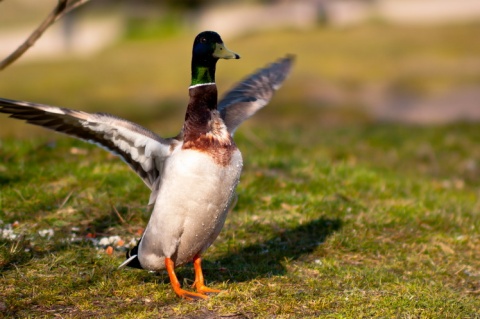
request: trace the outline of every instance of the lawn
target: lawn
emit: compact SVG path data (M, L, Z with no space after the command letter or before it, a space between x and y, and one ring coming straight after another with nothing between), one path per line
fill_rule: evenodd
M480 45L470 39L479 26L411 30L372 25L357 29L334 30L320 29L302 32L286 31L250 35L225 41L229 48L242 54L242 60L219 62L217 81L222 92L250 71L287 52L299 56L294 73L269 106L237 131L235 139L244 156L245 165L238 191L238 201L216 243L204 254L207 284L224 292L203 302L188 302L175 297L165 273L150 273L134 269L116 270L125 257L121 246L108 255L98 239L117 236L127 243L138 237L149 216L147 187L121 161L98 148L0 117L0 221L0 311L7 317L128 318L480 318L480 150L478 143L480 128L475 122L432 126L415 126L374 121L357 105L350 104L325 107L316 93L324 87L340 87L344 93L379 81L394 88L427 95L461 85L478 85L479 79L466 64L477 67ZM138 121L162 135L175 135L181 125L187 97L191 35L181 35L162 41L125 41L91 59L13 65L0 75L0 95L92 111L106 111ZM194 282L192 267L179 268L180 279L186 287Z

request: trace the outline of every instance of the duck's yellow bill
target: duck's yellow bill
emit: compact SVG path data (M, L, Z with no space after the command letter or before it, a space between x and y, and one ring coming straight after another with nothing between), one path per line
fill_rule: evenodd
M214 50L213 56L217 58L228 59L239 59L240 57L239 55L234 52L227 49L224 45L225 44L216 43L215 52Z

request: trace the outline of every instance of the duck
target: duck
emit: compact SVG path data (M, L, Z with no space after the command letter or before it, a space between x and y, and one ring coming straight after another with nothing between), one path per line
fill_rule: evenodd
M228 211L232 208L243 165L242 155L232 138L237 127L268 103L290 73L294 60L294 55L287 55L258 70L238 83L218 101L215 78L216 64L219 59L239 59L240 56L227 48L219 34L213 31L203 31L196 36L193 43L191 66L191 83L189 87L189 100L183 125L178 136L164 138L137 124L107 113L92 113L36 103L0 98L0 112L9 114L11 118L18 119L98 145L121 158L143 181L150 190L149 205L153 206L149 220L137 245L127 253L126 259L118 268L131 267L155 272L166 270L173 290L177 296L190 300L200 300L222 291L206 287L201 264L203 254L218 236L225 222ZM196 292L183 289L175 273L175 268L193 262L195 279L193 286Z

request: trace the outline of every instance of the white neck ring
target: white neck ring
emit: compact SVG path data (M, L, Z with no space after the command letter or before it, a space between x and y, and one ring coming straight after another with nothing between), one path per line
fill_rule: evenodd
M213 82L209 82L211 83L202 83L189 86L189 89L195 88L197 87L209 85L214 85L217 83Z

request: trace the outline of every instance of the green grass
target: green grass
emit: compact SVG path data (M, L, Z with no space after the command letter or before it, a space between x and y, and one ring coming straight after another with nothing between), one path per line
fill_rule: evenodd
M161 316L172 317L207 311L220 315L242 313L249 317L290 316L346 318L374 317L427 318L475 318L479 305L480 263L479 178L449 172L451 162L441 155L448 146L449 136L456 136L465 142L454 154L461 161L471 160L469 150L474 148L480 129L470 124L434 128L435 134L421 128L373 125L360 125L348 130L337 128L324 131L320 137L311 129L284 131L257 128L250 132L269 146L257 147L239 130L237 140L247 162L238 191L239 200L218 240L206 255L205 269L208 283L227 292L204 302L195 303L178 300L170 288L166 274L151 274L137 270L119 271L115 269L124 257L120 251L111 257L86 242L72 243L64 241L71 227L80 227L79 234L84 237L88 232L134 237L133 231L146 224L148 214L145 206L148 196L143 185L123 163L92 147L65 140L52 147L37 139L34 143L5 140L2 145L1 219L6 223L17 220L27 233L22 240L3 241L1 245L2 297L10 315L24 317L58 313L67 317L113 315L120 318ZM411 149L428 144L435 157L435 170L424 169L425 158L411 155ZM33 236L37 230L51 227L57 232L50 241ZM182 267L180 275L188 285L194 277L190 267ZM344 145L363 145L343 150L339 157L334 137L340 137ZM408 142L392 146L391 142L399 133ZM71 147L84 149L85 155L70 154ZM395 147L398 159L390 163L389 154ZM118 218L112 207L117 209L125 222Z
M3 118L0 145L0 220L5 224L19 221L15 232L24 236L0 242L0 309L6 317L31 318L60 316L66 318L198 318L227 316L247 318L477 318L480 307L480 151L478 147L479 125L463 123L429 127L374 123L358 110L335 110L316 107L317 100L310 95L315 85L326 82L346 89L382 80L388 85L399 83L424 94L465 84L475 84L478 80L467 68L450 69L453 59L465 63L479 54L480 48L466 35L479 31L477 26L438 30L424 29L413 31L371 27L349 30L316 30L303 33L287 32L247 36L226 42L229 48L244 53L244 64L220 62L218 80L223 90L248 71L285 52L297 52L299 57L294 74L269 107L239 129L235 137L246 162L238 190L239 199L216 243L206 252L204 266L208 285L226 292L200 303L176 299L165 273L154 274L138 270L116 270L125 257L120 250L110 256L87 241L68 241L74 232L79 239L93 232L100 236L119 235L129 241L149 220L147 188L121 161L96 147L28 127ZM188 62L172 66L172 59L189 61L190 40L180 35L159 45L153 42L125 42L89 61L15 65L1 75L0 96L50 103L84 110L107 111L139 121L163 135L175 134L182 121L188 81ZM424 59L430 60L439 77L422 78L423 71L408 67ZM179 275L185 286L192 284L193 272L190 266L179 268ZM55 230L54 238L41 238L37 231L50 228ZM398 68L390 65L395 57ZM48 71L48 81L42 80Z

